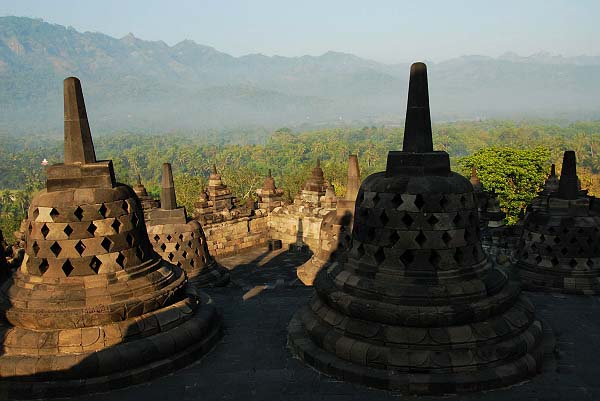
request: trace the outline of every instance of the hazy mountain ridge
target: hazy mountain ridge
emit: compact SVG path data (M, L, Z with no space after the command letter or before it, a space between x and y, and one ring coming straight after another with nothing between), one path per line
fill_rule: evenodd
M92 125L96 130L105 131L133 129L147 131L198 129L204 127L229 127L250 124L275 126L345 120L376 123L384 121L399 122L403 117L409 64L386 65L349 54L331 51L319 56L284 57L255 54L235 57L189 40L170 46L161 41L144 41L130 34L118 40L100 33L84 32L35 19L16 17L0 17L0 131L60 131L62 110L61 95L63 77L74 75L82 79ZM521 116L571 118L600 118L600 56L564 57L543 53L522 57L510 52L498 57L464 56L438 63L428 63L433 119Z

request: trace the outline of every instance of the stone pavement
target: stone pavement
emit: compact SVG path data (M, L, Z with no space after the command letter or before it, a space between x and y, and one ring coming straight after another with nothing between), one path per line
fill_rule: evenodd
M225 334L221 342L204 358L189 366L166 376L147 383L103 394L83 395L77 400L96 401L237 400L367 400L371 401L390 400L506 401L529 400L558 401L600 401L600 298L538 293L527 293L538 308L538 316L554 327L558 349L557 358L546 363L544 372L530 381L508 388L483 393L438 397L408 397L332 380L308 367L301 361L292 357L286 347L287 325L294 312L306 302L313 290L295 282L294 264L301 265L310 254L291 254L286 251L269 253L265 250L255 250L250 253L219 260L224 265L232 269L232 284L224 288L206 289L224 313ZM242 300L242 295L255 285L267 285L266 289L247 301Z

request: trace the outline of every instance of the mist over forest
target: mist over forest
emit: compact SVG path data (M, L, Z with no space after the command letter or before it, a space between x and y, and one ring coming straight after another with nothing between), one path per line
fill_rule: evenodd
M203 135L215 141L249 131L254 135L263 129L265 134L280 126L310 129L321 127L391 125L401 124L404 117L410 59L404 64L383 64L353 55L331 51L319 56L283 57L257 54L235 57L189 40L170 46L160 41L146 41L129 35L119 39L99 33L85 32L35 19L19 17L0 17L0 134L9 135L25 133L46 134L58 137L62 135L62 79L73 74L82 80L90 122L95 134L129 131L140 133L180 132ZM437 122L488 119L548 119L565 122L600 118L600 56L565 57L543 53L526 56L506 53L498 58L467 55L436 63L425 60L428 64L432 119Z

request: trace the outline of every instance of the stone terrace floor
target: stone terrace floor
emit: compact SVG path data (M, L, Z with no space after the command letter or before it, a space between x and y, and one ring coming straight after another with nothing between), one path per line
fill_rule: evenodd
M535 400L600 401L600 297L569 296L533 293L528 294L537 306L538 315L552 326L555 332L558 350L557 358L547 363L542 374L530 381L509 388L476 394L452 395L441 397L424 397L406 396L337 381L320 374L292 356L286 347L287 325L294 312L307 301L312 291L296 280L295 269L311 255L278 251L270 254L266 249L259 249L245 254L222 259L221 263L232 270L232 283L227 287L207 290L224 314L226 328L222 341L204 358L176 372L147 383L103 394L85 395L73 399L93 401L130 400L140 401L193 400L258 400L262 401L291 400L367 400L371 401L388 400L464 400L501 401ZM241 298L248 290L260 285L267 285L262 291L245 301Z

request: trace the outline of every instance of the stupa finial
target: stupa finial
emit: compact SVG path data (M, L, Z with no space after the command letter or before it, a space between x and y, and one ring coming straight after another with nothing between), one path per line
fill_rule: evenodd
M424 153L433 151L432 134L428 92L427 69L425 63L418 62L411 65L407 107L405 125L403 145L403 151L407 152Z
M558 197L564 199L576 199L579 193L578 186L578 179L576 171L576 156L574 151L564 151L563 162L559 184Z
M177 208L176 198L174 185L171 164L169 163L164 163L162 168L161 193L161 209L168 210L172 210Z
M64 80L64 160L65 164L81 163L84 164L96 162L96 156L89 126L81 84L78 78L74 77L69 77Z

